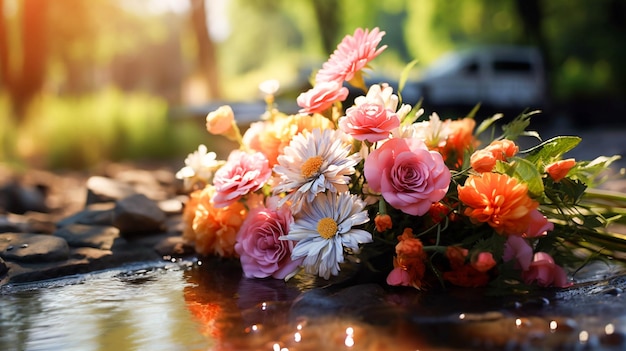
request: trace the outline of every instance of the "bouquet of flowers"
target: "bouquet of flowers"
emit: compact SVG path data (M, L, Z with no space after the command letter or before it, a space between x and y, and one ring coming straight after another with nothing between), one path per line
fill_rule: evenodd
M542 142L537 134L526 130L533 112L524 113L502 128L502 135L483 138L502 115L498 114L476 125L476 108L465 118L441 120L435 112L426 118L422 108L402 103L401 93L385 83L365 87L363 75L368 63L387 48L379 46L385 31L360 29L345 37L314 77L313 87L296 98L301 110L296 114L280 113L273 98L279 87L277 81L266 81L259 87L266 97L267 111L241 135L230 106L223 106L206 117L207 130L239 143L226 160L220 160L202 144L185 161L186 166L177 173L190 193L183 215L185 238L194 244L198 254L239 258L245 277L288 279L301 270L327 279L337 274L347 260L368 262L375 257L384 264L370 267L387 275L387 284L422 288L434 282L471 287L499 284L519 289L541 286L566 287L572 283L564 267L575 269L593 257L607 257L623 247L622 239L603 230L606 225L621 218L615 202L625 198L592 190L605 169L618 157L600 157L590 162L562 158L581 141L575 136L556 137ZM348 96L347 83L364 91L351 106L342 106ZM537 146L522 151L515 140L522 136L538 138ZM405 84L404 73L398 91Z

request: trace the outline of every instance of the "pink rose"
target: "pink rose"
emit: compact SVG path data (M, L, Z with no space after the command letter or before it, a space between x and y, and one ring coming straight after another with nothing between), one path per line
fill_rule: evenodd
M234 150L230 155L225 165L223 166L215 173L213 181L216 191L213 200L215 207L225 207L238 200L245 195L261 188L271 175L271 170L269 166L267 158L261 152L252 153L248 153L238 150Z
M571 285L563 268L555 264L554 260L549 254L542 252L536 252L528 270L522 272L522 278L526 284L531 284L535 281L539 286L546 287L550 286L561 287L566 287Z
M400 126L400 119L396 113L386 108L383 104L369 103L365 103L348 108L345 116L339 119L339 126L341 130L350 135L355 139L362 141L376 142L388 138L390 131Z
M554 228L554 224L547 219L542 213L536 209L530 212L530 220L529 227L523 235L522 237L533 238L545 235L547 231L552 231Z
M263 207L254 210L249 213L237 235L235 246L235 250L239 256L244 274L247 278L265 278L271 276L277 279L283 279L291 273L295 271L302 261L302 259L295 261L291 260L291 253L294 246L293 242L288 240L280 240L279 237L288 234L290 225L294 220L288 208L273 210Z
M300 94L297 98L297 104L302 108L298 111L301 113L307 113L311 114L316 113L320 113L328 109L337 101L343 101L347 98L349 91L338 82L318 82L314 87L306 92Z
M533 258L533 249L525 239L519 236L513 235L507 236L507 241L504 246L503 261L507 262L516 259L516 268L520 268L525 271L528 270Z
M429 151L424 143L418 139L408 138L400 139L394 138L385 142L377 149L371 152L365 160L364 169L364 174L369 186L373 191L382 193L383 198L393 207L411 215L423 215L428 212L432 204L442 199L445 195L448 189L451 177L450 171L446 166L441 155L435 151Z

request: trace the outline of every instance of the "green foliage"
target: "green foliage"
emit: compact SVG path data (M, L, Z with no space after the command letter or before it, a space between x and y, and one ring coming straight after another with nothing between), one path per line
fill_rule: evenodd
M38 166L50 168L83 168L92 166L104 161L182 158L188 153L194 150L206 135L196 125L172 124L168 114L168 107L165 101L159 98L138 93L125 94L113 89L108 89L96 94L70 98L60 98L50 95L43 96L31 106L28 116L28 123L19 129L5 130L0 136L4 140L15 139L16 143L13 155L4 154L0 160L7 161L17 161L21 158Z
M538 145L524 152L528 153L526 159L534 163L541 165L547 165L561 159L564 154L574 148L580 143L581 139L580 137L572 136L557 136L541 143Z

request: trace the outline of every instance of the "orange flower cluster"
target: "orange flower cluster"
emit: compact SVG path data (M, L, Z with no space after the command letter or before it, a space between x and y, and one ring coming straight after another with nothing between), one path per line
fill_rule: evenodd
M268 158L270 168L277 164L277 159L278 155L282 154L284 148L290 143L294 136L305 130L311 131L316 128L323 130L328 129L333 129L332 121L319 114L314 114L310 116L306 115L298 115L284 116L284 118L276 118L271 120L258 122L253 123L243 136L244 142L250 149L261 152Z
M395 248L396 252L396 256L393 262L394 268L388 276L387 279L388 284L393 285L411 286L419 290L423 285L423 280L425 272L425 263L426 255L423 249L423 244L419 239L414 237L412 229L405 228L402 235L398 236L398 243Z
M183 237L187 240L194 243L196 251L200 254L205 255L217 255L223 257L235 257L236 255L234 248L236 236L246 216L247 211L243 203L237 202L225 207L220 208L216 208L211 200L215 192L214 187L209 186L202 190L198 190L190 194L190 198L185 207L183 214L183 221L186 225L183 231Z
M528 229L531 218L531 212L540 205L529 197L527 185L505 174L489 173L483 173L479 175L470 175L467 179L464 186L458 186L458 197L467 207L464 211L464 215L468 216L473 223L487 223L500 235L521 235Z
M452 270L443 273L443 279L455 285L463 287L480 287L488 284L490 278L487 272L494 267L496 263L491 254L484 252L478 255L472 263L466 263L466 259L468 255L468 250L457 246L448 246L446 250L446 254Z
M462 118L462 119L450 121L449 127L451 131L450 135L448 136L444 146L438 150L442 155L446 164L458 169L463 163L463 159L466 152L475 148L478 144L473 132L476 124L476 121L472 118Z

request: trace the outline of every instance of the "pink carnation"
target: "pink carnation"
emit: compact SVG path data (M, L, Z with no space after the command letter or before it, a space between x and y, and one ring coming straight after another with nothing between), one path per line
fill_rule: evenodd
M571 285L563 268L555 264L554 259L548 254L544 252L538 252L534 254L532 263L530 265L528 270L522 272L522 278L527 285L536 282L537 285L544 287L552 286L557 287L566 287Z
M396 113L386 108L383 104L369 103L365 103L348 108L346 112L346 116L340 118L339 122L339 126L342 131L350 135L355 139L363 141L376 142L388 138L390 131L400 126L400 119Z
M302 259L295 261L291 259L291 253L294 246L293 242L288 240L280 240L279 237L288 234L290 225L294 220L288 208L273 210L262 207L250 212L247 217L237 235L235 249L240 258L244 275L249 278L265 278L271 276L277 279L283 279L296 270L302 261Z
M252 153L248 153L238 150L234 150L230 155L225 165L223 166L215 173L213 181L216 191L213 200L215 207L225 207L238 200L245 195L261 188L271 175L271 170L269 166L267 158L261 152Z
M530 220L529 227L523 235L523 237L533 238L541 236L546 235L547 231L552 231L554 228L554 224L547 219L542 213L536 209L530 212Z
M364 165L364 174L370 188L376 192L381 192L384 199L395 208L411 215L423 215L428 212L432 204L441 200L445 195L448 189L451 177L450 171L446 166L441 155L437 152L428 150L425 144L419 139L408 138L400 139L394 138L387 141L380 147L369 154Z
M335 82L319 82L311 89L306 92L300 94L297 99L297 104L302 108L298 111L301 113L307 113L311 114L316 113L320 113L328 109L337 101L343 101L347 98L349 91L339 83Z
M315 83L335 81L341 84L345 81L350 81L355 75L359 71L366 67L366 65L388 47L385 45L377 49L377 47L385 33L378 28L374 28L371 32L367 29L357 28L353 36L347 35L337 47L327 62L326 61L316 75L315 79Z

